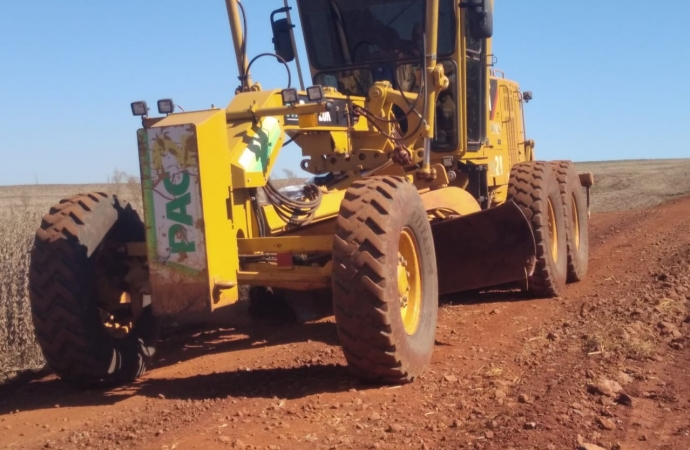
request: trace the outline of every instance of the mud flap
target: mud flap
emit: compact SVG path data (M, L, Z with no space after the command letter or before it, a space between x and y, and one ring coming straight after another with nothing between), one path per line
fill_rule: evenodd
M447 219L433 224L432 229L437 259L437 266L439 282L439 293L444 294L494 286L524 279L533 273L535 262L535 241L530 224L518 206L510 200L504 205L464 216Z

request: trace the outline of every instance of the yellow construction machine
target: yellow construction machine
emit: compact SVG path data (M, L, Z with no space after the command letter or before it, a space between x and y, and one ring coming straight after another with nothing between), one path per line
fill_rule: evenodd
M525 136L523 105L533 97L492 67L493 0L296 0L308 61L308 87L304 86L289 2L269 15L274 51L249 59L245 11L240 0L226 0L240 83L228 107L178 113L171 98L156 102L160 116L150 117L146 102L132 102L132 112L143 120L138 139L144 207L142 220L125 201L100 193L79 194L51 208L37 232L30 273L31 298L36 334L48 362L61 378L78 385L109 385L131 381L142 374L155 348L159 319L220 310L239 301L241 286L253 286L249 297L281 292L327 291L348 366L359 376L388 383L408 383L423 372L433 352L439 295L514 284L541 298L561 295L566 282L582 280L588 268L588 199L591 176L577 173L571 161L535 161L534 142ZM301 169L313 175L297 195L289 195L270 180L280 150L298 152L301 148ZM275 59L288 70L286 88L266 90L251 78L251 67L260 56ZM299 73L300 89L291 87L293 60Z

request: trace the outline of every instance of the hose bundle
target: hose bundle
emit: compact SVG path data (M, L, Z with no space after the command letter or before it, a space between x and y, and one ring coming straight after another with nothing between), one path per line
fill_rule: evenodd
M317 209L320 207L322 199L322 192L319 187L313 184L305 185L303 189L304 194L307 199L306 201L291 199L279 191L269 180L264 188L264 191L268 201L274 208L279 217L288 225L298 227L308 225L313 219Z

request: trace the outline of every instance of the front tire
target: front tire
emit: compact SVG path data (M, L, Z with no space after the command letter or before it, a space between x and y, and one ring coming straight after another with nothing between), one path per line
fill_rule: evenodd
M125 242L145 242L145 226L130 205L106 194L94 193L72 197L54 206L44 218L37 232L31 255L29 279L32 316L37 340L49 365L63 380L80 387L119 385L132 381L144 373L148 361L154 352L158 334L158 324L142 293L130 286L127 280L130 266L126 256L121 254L118 249ZM133 307L136 298L139 308Z
M438 307L438 284L435 253L431 229L426 212L415 186L402 177L374 177L355 182L348 190L340 208L334 240L332 285L335 317L338 332L350 369L363 378L390 383L405 383L413 380L422 373L430 361L434 346Z

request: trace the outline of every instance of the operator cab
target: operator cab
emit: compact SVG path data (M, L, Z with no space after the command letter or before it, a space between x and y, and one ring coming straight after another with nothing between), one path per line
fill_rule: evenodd
M300 15L308 53L315 80L336 88L342 93L348 95L366 96L373 82L387 80L397 87L405 87L412 91L412 77L402 78L396 74L403 65L422 65L424 60L424 24L425 2L420 0L299 0ZM439 55L451 56L455 49L455 0L442 0L439 27Z
M423 89L424 45L424 33L426 2L422 0L297 0L314 84L333 87L345 95L365 97L375 82L388 80L394 88L412 94L421 94ZM457 62L466 60L467 82L467 141L469 150L479 146L484 136L484 119L481 113L486 95L486 57L485 39L472 39L469 24L465 21L466 52L463 56L462 41L458 35L460 11L457 0L440 0L438 24L438 63L443 65L450 82L449 88L441 92L436 101L436 130L432 150L439 152L454 152L459 146L461 123L460 110L462 103L458 93L462 91L462 71ZM400 122L402 133L407 131L406 119ZM399 118L405 115L399 107L393 110Z

